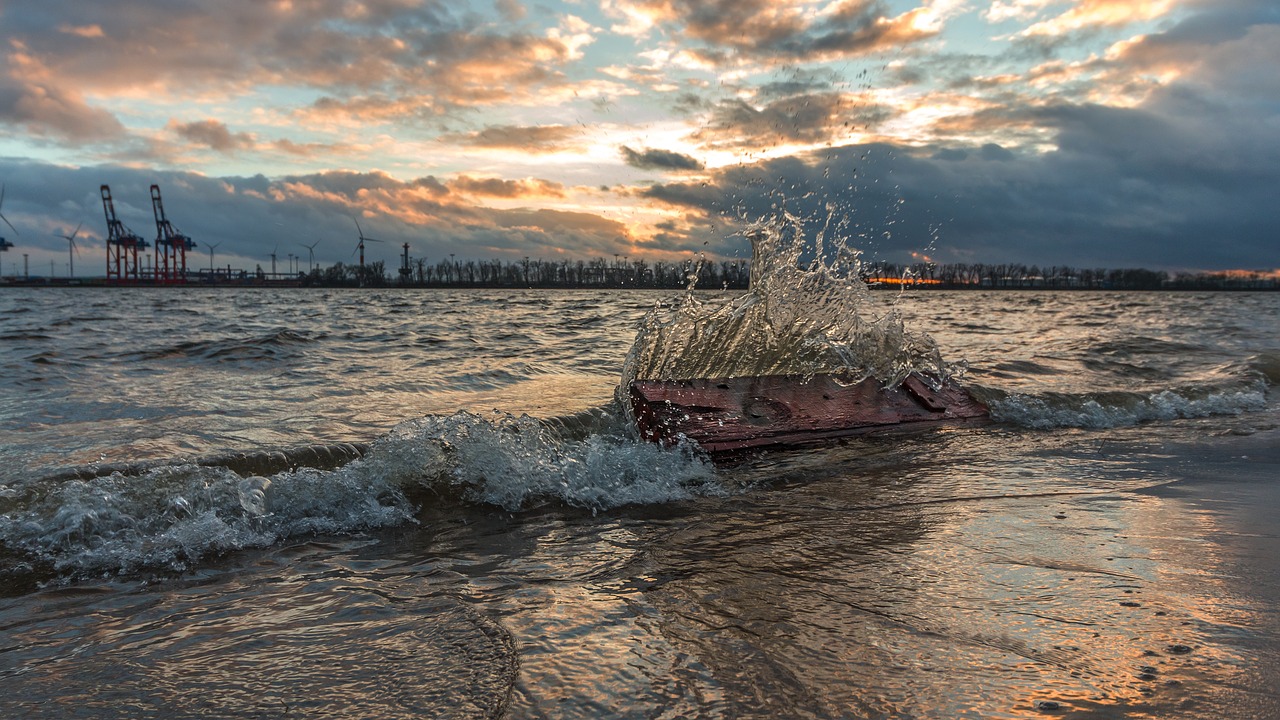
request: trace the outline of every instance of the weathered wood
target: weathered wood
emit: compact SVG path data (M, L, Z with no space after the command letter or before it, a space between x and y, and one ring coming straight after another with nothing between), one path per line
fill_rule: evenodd
M874 378L846 385L833 376L820 374L812 377L776 376L632 382L628 391L639 430L647 440L671 444L684 435L710 454L770 446L800 446L861 433L877 428L988 417L988 408L954 383L911 374L900 385L886 389Z

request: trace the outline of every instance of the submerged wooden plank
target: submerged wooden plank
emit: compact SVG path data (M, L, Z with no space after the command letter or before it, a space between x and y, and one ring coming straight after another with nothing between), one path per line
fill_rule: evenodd
M628 392L641 435L651 441L671 443L683 435L711 453L771 446L798 446L861 433L876 428L909 424L932 423L987 417L987 408L956 384L913 374L896 387L884 388L874 379L848 384L828 374L809 377L776 376L632 382Z

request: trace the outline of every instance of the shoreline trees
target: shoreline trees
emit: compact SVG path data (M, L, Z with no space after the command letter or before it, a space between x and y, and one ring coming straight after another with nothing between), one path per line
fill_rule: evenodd
M749 261L650 261L617 256L611 261L603 257L589 260L545 260L526 257L515 261L458 259L451 257L434 262L414 258L393 277L381 260L361 266L340 263L297 276L301 285L323 287L426 287L660 289L685 289L696 276L696 287L703 289L746 289L750 281ZM862 279L874 286L964 289L1197 290L1280 290L1280 271L1270 270L1172 273L1147 269L1025 265L1016 263L918 263L904 264L876 261L862 264Z

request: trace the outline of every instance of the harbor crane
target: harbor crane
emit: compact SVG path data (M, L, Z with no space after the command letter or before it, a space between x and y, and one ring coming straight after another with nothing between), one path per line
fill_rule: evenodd
M0 251L6 251L15 246L14 244L0 236ZM9 228L14 231L15 236L20 234L5 216L0 211L0 217ZM4 195L4 185L0 183L0 210L2 211Z
M146 240L129 229L117 217L109 186L104 184L100 189L108 230L107 240L106 271L108 282L140 282L140 269L138 259L138 250L145 250L149 245Z
M182 234L175 229L166 217L162 202L159 186L155 184L149 186L157 229L155 261L156 281L164 284L185 283L187 278L186 252L197 247L191 238Z

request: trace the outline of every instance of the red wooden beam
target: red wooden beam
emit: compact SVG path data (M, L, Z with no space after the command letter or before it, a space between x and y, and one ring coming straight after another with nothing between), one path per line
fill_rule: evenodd
M673 444L681 435L695 442L710 454L773 446L801 446L857 434L882 427L944 422L988 417L988 408L957 385L913 373L897 386L885 388L875 378L849 384L825 373L811 377L778 376L631 382L629 393L637 425L645 440Z

